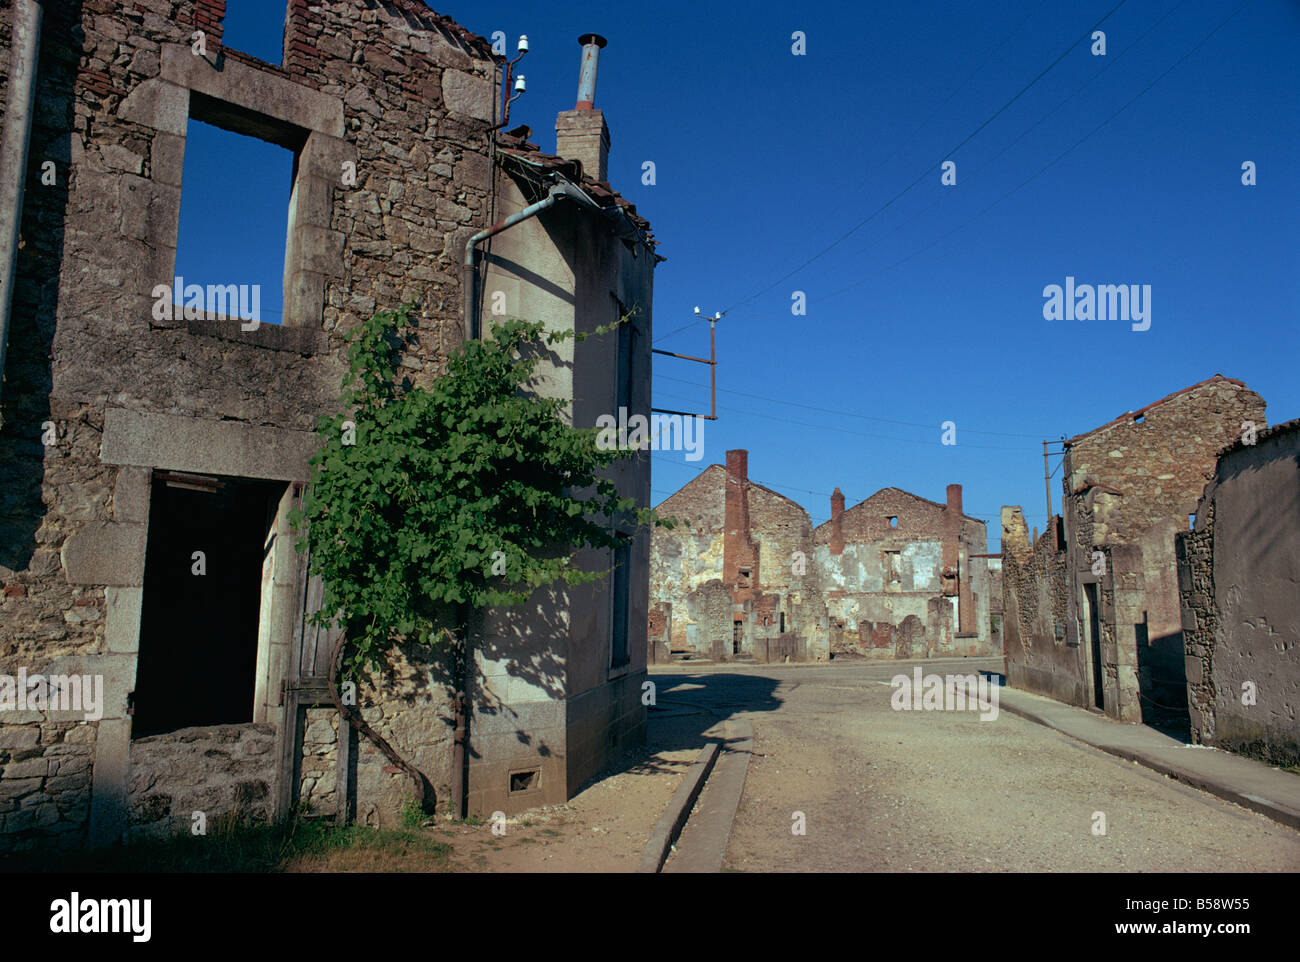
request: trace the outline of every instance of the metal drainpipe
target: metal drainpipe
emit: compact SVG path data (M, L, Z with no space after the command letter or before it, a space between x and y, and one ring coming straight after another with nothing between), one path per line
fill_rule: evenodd
M464 322L466 340L478 339L476 250L478 244L553 206L561 197L567 197L598 212L604 211L573 185L565 183L552 186L546 198L521 210L471 237L467 243L462 271ZM452 803L458 818L466 815L465 807L467 773L465 769L468 752L468 715L472 708L467 682L455 696L455 727L453 743L453 772ZM473 655L467 644L465 673L474 671ZM459 621L465 625L463 613Z
M520 210L470 238L466 245L462 276L465 335L467 340L478 339L478 319L476 256L478 244L553 206L561 197L567 197L598 211L602 209L571 185L561 184L552 187L546 198Z
M18 246L38 61L40 29L43 10L40 0L15 0L11 40L12 58L3 134L0 138L0 217L8 221L8 230L0 230L0 301L0 392L2 392L7 342L10 328Z

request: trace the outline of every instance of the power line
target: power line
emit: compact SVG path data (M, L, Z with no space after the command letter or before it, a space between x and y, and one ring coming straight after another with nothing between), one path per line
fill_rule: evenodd
M1102 68L1053 108L1045 114L976 170L971 177L976 177L991 166L1008 151L1090 86L1144 39L1157 27L1185 4L1187 0L1180 0L1131 43L1113 57L1108 56ZM850 284L832 293L818 296L819 303L827 303L910 260L915 254L888 266L867 274ZM892 228L862 249L861 253L917 222L920 217L947 200L942 195L914 216ZM986 208L965 223L969 223L991 208ZM938 240L943 239L961 227L941 236ZM933 243L916 252L928 250Z
M934 425L858 414L851 412L786 401L780 399L726 389L719 388L718 392L794 407L864 420L933 430ZM989 431L973 429L961 429L966 433L1028 439L1042 441L1041 436L1036 435ZM700 387L708 386L665 375L656 375L664 380Z
M1071 153L1116 118L1190 57L1216 34L1224 26L1255 1L1247 0L1221 22L1185 54L1132 98L1072 145L1035 173L1012 189L1008 191L964 222L918 250L891 265L888 270L894 269L930 249L971 224L993 208L1036 179Z
M933 164L906 187L826 247L794 269L759 291L726 308L725 314L775 288L836 247L894 204L898 200L933 173ZM1058 56L998 109L951 149L945 152L942 159L947 160L1003 113L1061 61L1083 40L1088 39L1095 30L1128 1L1122 0L1077 39L1069 44Z
M900 153L930 121L988 65L997 54L1042 7L1046 5L1045 1L1020 20L1014 28L1008 32L1001 43L951 92L892 153L873 169L873 173L881 168Z

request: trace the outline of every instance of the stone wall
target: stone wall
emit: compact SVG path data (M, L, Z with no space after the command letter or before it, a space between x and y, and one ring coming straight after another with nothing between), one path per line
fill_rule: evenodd
M1262 431L1266 424L1264 400L1241 382L1217 375L1067 441L1063 477L1063 512L1069 556L1068 622L1077 642L1081 624L1082 585L1093 578L1094 554L1125 546L1120 565L1137 567L1112 574L1133 586L1115 585L1123 594L1109 623L1116 636L1117 691L1106 702L1121 707L1134 719L1186 713L1184 655L1174 537L1186 529L1205 484L1213 472L1217 452L1241 437L1247 423Z
M73 657L109 679L105 719L86 727L97 792L109 801L129 778L129 833L188 823L190 809L264 817L277 752L261 750L279 731L275 658L267 662L265 721L242 727L228 744L226 727L132 740L125 702L134 682L151 467L305 481L305 469L286 475L261 456L299 446L339 396L343 337L376 309L416 300L418 337L401 362L414 384L430 382L461 338L459 263L465 238L490 220L487 130L493 117L495 63L486 44L413 0L295 0L289 5L284 63L271 65L221 45L223 4L214 0L73 0L45 6L30 164L54 160L58 181L48 187L29 175L0 425L0 672L35 671ZM188 121L192 116L279 143L297 154L297 179L284 199L289 228L284 322L244 332L237 321L215 316L171 321L154 317L154 288L173 279ZM80 785L77 803L25 786L0 802L0 835L23 841L30 828L82 845L87 837L87 785ZM169 417L167 432L142 437L136 449L159 452L155 461L113 460L106 422L122 412L138 419ZM72 768L46 725L33 721L3 729L24 744L17 771ZM438 726L410 720L411 706L382 691L374 712L381 731L400 742L407 729ZM228 450L204 444L218 430L247 430ZM207 57L193 54L189 37L197 26L206 31ZM276 609L276 639L293 627L293 613ZM431 778L447 785L446 765L425 759ZM344 163L356 163L356 185L343 184ZM0 42L8 39L9 4L4 4ZM422 750L447 754L445 736ZM97 727L107 748L91 756ZM326 782L314 769L313 798Z
M670 649L679 653L725 661L733 659L734 624L741 623L741 655L759 662L829 657L825 613L816 572L809 514L795 502L744 477L744 505L739 505L740 487L728 491L728 468L713 464L656 509L679 522L673 530L656 529L651 536L650 582L652 604L672 607ZM743 520L744 532L728 528L727 498L733 499L733 516ZM748 471L735 456L742 452L727 452L732 471ZM741 584L740 569L751 570L749 585Z
M1067 608L1066 554L1060 542L1060 517L1055 515L1047 530L1031 546L1020 507L1003 507L1002 512L1003 635L1009 685L1036 692L1073 704L1085 704L1077 649L1068 643L1066 630Z
M1180 591L1186 648L1187 686L1193 741L1251 755L1278 767L1300 764L1300 644L1300 551L1300 420L1259 432L1253 443L1236 442L1223 453L1197 507L1195 529L1178 537Z
M824 597L836 650L879 658L915 658L994 653L989 624L990 592L986 557L987 539L984 523L960 513L960 486L952 485L948 494L954 499L951 508L895 488L885 488L845 511L838 489L832 499L832 518L813 532L815 568Z
M22 725L0 724L0 852L28 850L43 842L72 846L80 840L88 813L91 773L94 757L95 726L82 722L47 722Z
M202 812L207 831L215 829L214 821L224 818L256 824L271 820L276 779L277 729L272 725L250 724L183 729L167 735L136 739L132 744L128 796L128 823L126 842L191 832L195 812Z

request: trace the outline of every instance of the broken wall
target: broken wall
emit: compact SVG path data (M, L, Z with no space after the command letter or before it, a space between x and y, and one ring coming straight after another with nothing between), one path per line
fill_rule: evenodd
M1179 571L1186 649L1186 669L1193 742L1240 752L1281 767L1300 764L1300 644L1300 550L1300 420L1260 433L1255 445L1237 444L1223 454L1197 508L1195 530L1179 535Z
M411 0L290 3L283 65L268 64L221 45L220 0L140 0L128 6L97 0L46 4L30 161L56 163L55 185L28 178L0 436L0 578L4 584L0 672L73 658L108 678L104 719L86 726L100 823L94 838L112 840L125 830L127 783L161 795L177 770L161 760L188 735L160 735L138 751L132 747L126 698L134 685L151 472L159 469L304 482L317 419L337 404L344 336L375 310L417 300L418 337L401 364L416 384L433 379L460 338L458 266L464 239L487 222L487 129L493 116L495 64L485 43ZM155 286L173 281L187 126L191 116L277 142L296 153L296 178L286 189L285 322L243 331L238 321L220 316L167 320L154 316ZM26 847L53 831L81 845L96 814L25 786L0 792L0 840ZM268 589L256 722L282 730L278 690L294 619L295 571L285 561ZM380 705L379 731L408 752L410 734ZM9 718L0 733L21 740L40 723ZM55 770L63 740L29 744ZM197 26L206 30L206 56L195 55L189 39ZM348 163L356 164L356 185L343 183ZM55 427L55 443L41 443L47 421ZM7 768L0 785L20 780Z
M1218 375L1068 441L1062 483L1070 585L1068 622L1075 642L1081 630L1082 585L1088 582L1095 560L1093 552L1123 545L1133 549L1123 556L1141 570L1123 573L1139 586L1124 611L1116 612L1118 692L1115 700L1133 719L1166 715L1173 717L1186 713L1186 683L1174 537L1185 530L1207 480L1213 473L1217 452L1240 437L1247 421L1262 431L1266 423L1264 399L1240 382Z

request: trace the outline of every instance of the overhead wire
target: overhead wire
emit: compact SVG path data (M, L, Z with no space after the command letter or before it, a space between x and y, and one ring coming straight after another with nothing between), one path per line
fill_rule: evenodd
M1086 39L1118 10L1126 4L1128 0L1121 0L1077 39L1073 41L1053 60L1015 94L954 146L944 153L943 160L949 159L1016 102L1067 56L1082 41ZM773 289L828 253L890 207L934 172L932 164L908 185L830 244L795 268L764 288L735 303L722 312L724 315Z

